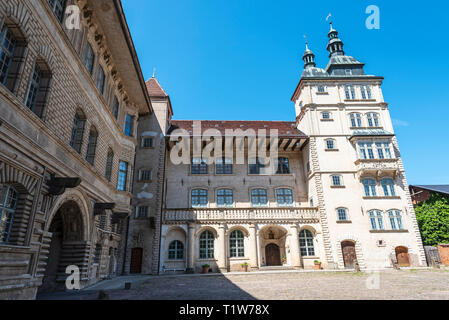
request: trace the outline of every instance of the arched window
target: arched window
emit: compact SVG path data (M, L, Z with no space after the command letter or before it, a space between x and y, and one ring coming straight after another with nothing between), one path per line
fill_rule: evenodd
M213 259L214 257L214 236L212 232L207 230L202 233L199 240L199 258L202 259Z
M233 258L241 258L245 256L244 247L244 235L242 231L238 230L234 230L230 235L230 257Z
M71 140L70 144L73 149L79 153L81 153L85 127L86 122L86 118L82 110L78 109L76 113L75 114L73 126L72 131Z
M315 256L314 241L313 235L311 231L307 230L302 230L299 235L300 246L301 256Z
M183 260L184 258L184 244L180 241L176 240L176 241L171 242L168 249L168 259L171 260Z
M289 159L285 157L282 157L278 158L278 166L276 174L290 174L290 172Z
M292 206L293 204L293 192L291 189L285 188L281 188L283 189L278 189L276 190L277 202L279 206Z
M267 191L266 189L255 189L251 191L251 198L252 206L265 206L268 204Z
M45 106L47 101L48 92L50 87L51 77L51 73L49 69L46 64L41 61L36 61L33 72L32 76L31 76L27 94L25 104L29 109L39 117L43 118Z
M86 157L86 161L92 165L94 165L95 158L97 145L98 135L98 133L95 127L92 127L89 134L88 144Z
M337 209L338 221L348 221L348 213L346 208L339 208Z
M395 189L394 184L395 186L393 179L389 178L383 178L385 179L381 179L381 183L384 194L384 196L389 196L393 197L396 196Z
M112 177L112 173L114 157L114 153L112 149L110 148L109 148L107 156L106 167L105 171L105 175L106 179L110 182Z
M367 116L368 126L371 127L379 127L379 118L377 113L368 113Z
M351 127L362 127L362 121L361 114L359 113L351 113L350 116L351 123Z
M217 206L220 207L232 207L234 203L233 194L233 190L231 189L221 189L217 191Z
M191 193L191 206L194 207L207 207L208 203L208 191L204 189L193 189Z
M369 212L369 213L371 225L372 230L384 230L383 216L381 211L377 210L373 210Z
M373 197L377 196L376 185L377 185L375 180L373 179L364 179L362 182L364 186L364 190L366 198L367 197Z
M401 211L397 210L392 210L388 212L391 228L393 230L401 230L405 229L403 227L402 216Z
M4 184L0 184L0 243L8 244L11 231L18 200L18 193L15 189L8 185Z
M8 88L11 92L15 92L16 82L20 74L20 68L23 61L26 45L25 37L21 34L19 30L15 25L4 23L1 30L0 37L0 82Z

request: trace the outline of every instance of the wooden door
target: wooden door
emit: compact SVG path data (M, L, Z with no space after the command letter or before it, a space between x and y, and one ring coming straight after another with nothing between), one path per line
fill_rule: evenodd
M282 265L281 261L280 248L275 244L270 244L266 246L266 262L267 266L280 266Z
M138 274L142 272L142 267L143 249L141 248L133 248L132 251L131 256L130 273L133 274Z
M397 262L399 267L410 267L410 260L408 252L408 249L405 247L398 247L394 250L396 251Z
M342 250L345 268L351 269L355 268L355 262L357 259L355 247L355 243L350 241L345 241L343 242L342 243Z

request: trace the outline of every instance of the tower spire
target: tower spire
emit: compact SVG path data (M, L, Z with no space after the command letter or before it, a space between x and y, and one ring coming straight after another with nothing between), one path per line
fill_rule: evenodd
M331 22L330 20L330 30L328 34L329 40L327 47L327 49L330 53L330 57L340 55L345 55L343 48L344 45L342 41L338 36L338 31L333 28L332 20Z
M305 70L306 69L310 67L316 67L316 64L314 60L315 56L313 52L309 49L308 44L307 37L306 35L304 36L305 40L305 45L306 49L303 56L304 66Z

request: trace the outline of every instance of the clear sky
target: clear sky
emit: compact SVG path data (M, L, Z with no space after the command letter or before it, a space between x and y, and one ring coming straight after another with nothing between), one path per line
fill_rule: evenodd
M334 25L344 43L346 53L365 63L367 73L385 77L383 92L390 109L410 184L449 184L449 119L449 20L447 16L449 1L422 2L418 1L302 1L230 0L226 1L196 0L122 0L146 81L151 76L155 67L157 78L171 98L176 119L215 120L278 120L295 121L294 105L290 100L303 68L304 34L308 37L310 47L315 53L318 67L325 67L328 61L326 48L329 26L325 19L328 13L332 13ZM365 27L366 7L373 4L380 8L380 30L369 30Z

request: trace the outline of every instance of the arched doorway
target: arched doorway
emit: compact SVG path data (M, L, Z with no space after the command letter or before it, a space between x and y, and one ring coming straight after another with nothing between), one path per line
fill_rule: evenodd
M84 256L79 251L86 251L85 243L83 240L83 222L81 210L75 201L68 201L61 206L53 218L50 225L49 230L52 235L43 281L38 291L39 294L65 290L65 282L67 275L65 272L67 266L71 265L75 265L82 269Z
M356 268L355 267L355 263L357 259L356 251L355 246L355 242L351 241L343 241L341 244L344 263L345 268L350 269Z
M275 225L269 225L262 228L259 232L261 260L259 265L268 267L273 266L281 266L285 263L287 263L287 258L286 239L288 235L287 231L284 227Z
M408 248L401 246L399 248L398 246L395 250L397 261L399 267L410 267L410 259L408 251Z
M280 249L278 245L271 243L266 246L265 250L266 262L267 266L280 266L282 265Z

